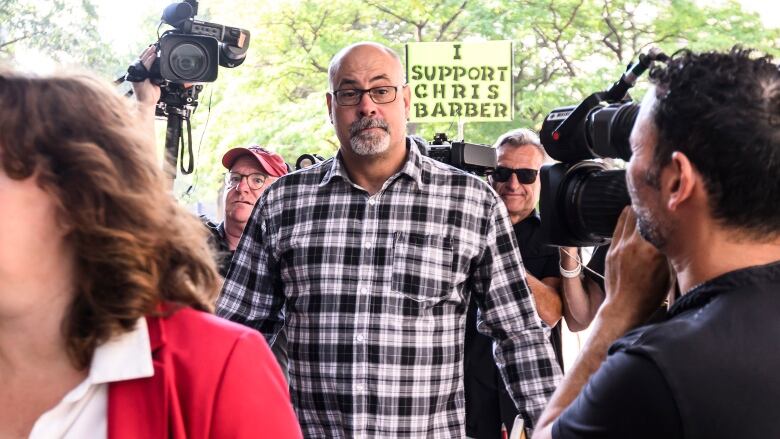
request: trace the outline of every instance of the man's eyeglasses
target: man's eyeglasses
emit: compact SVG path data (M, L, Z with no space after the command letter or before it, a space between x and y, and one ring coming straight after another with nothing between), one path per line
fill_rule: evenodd
M236 172L229 172L225 174L225 187L228 189L238 186L243 178L247 178L247 184L250 189L256 190L262 188L268 176L262 173L244 174Z
M399 86L381 86L368 89L346 89L336 90L332 92L335 99L338 104L344 106L354 106L359 104L362 98L364 93L368 93L372 101L377 104L384 104L392 102L396 99Z
M511 178L512 174L516 175L520 184L531 184L535 182L538 174L538 169L518 168L516 169L499 166L497 166L490 175L494 182L507 182Z

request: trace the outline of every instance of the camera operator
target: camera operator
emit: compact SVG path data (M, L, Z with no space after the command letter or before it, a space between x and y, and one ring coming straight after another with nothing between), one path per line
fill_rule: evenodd
M235 250L256 202L261 193L273 182L288 171L288 167L281 156L258 146L232 148L223 155L221 163L229 171L225 174L224 209L224 222L216 224L204 217L200 218L211 233L211 244L217 255L217 264L220 276L226 276ZM160 96L160 88L147 79L139 82L133 82L132 86L146 131L154 135L155 107ZM282 330L272 346L272 350L283 372L287 375L287 362L286 337ZM157 56L154 46L150 46L142 52L139 58L146 69L150 69Z
M767 58L754 58L749 51L736 47L727 53L677 53L664 68L654 68L649 75L654 85L646 96L631 135L632 158L628 166L627 179L633 209L626 209L618 222L607 261L606 300L597 314L592 334L577 362L555 394L544 413L534 438L645 438L780 437L776 403L780 397L780 382L776 378L780 357L777 348L780 332L777 312L780 308L780 156L780 69ZM664 298L667 269L665 255L672 264L683 296L674 303L665 321L627 332L645 320Z
M211 232L214 246L218 253L219 258L217 262L220 274L224 277L227 273L234 252L256 202L261 193L272 183L287 172L288 168L282 157L257 145L233 148L223 155L221 163L228 171L225 175L224 222L219 224L210 223L204 217L204 222ZM132 83L133 90L138 102L138 106L148 132L154 134L155 107L160 97L160 87L147 80ZM142 52L139 58L146 69L150 69L157 56L155 46L150 46Z
M559 250L542 242L540 217L535 208L539 201L541 184L538 177L539 171L546 158L546 154L537 134L528 129L516 129L503 134L494 144L498 167L487 179L501 198L508 211L526 272L526 279L533 295L538 315L552 329L550 337L559 365L563 368L560 321L563 313L571 330L583 330L579 322L589 322L590 301L600 303L600 299L590 299L583 287L579 262L566 254L577 256L577 248L567 248ZM507 430L512 427L517 411L507 392L492 355L493 344L490 338L478 333L476 325L477 311L472 300L467 317L464 370L464 383L466 398L466 412L467 436L479 439L500 438L502 422ZM596 286L596 296L602 296L600 289ZM571 309L581 314L571 316ZM569 277L563 277L561 273L567 273ZM574 303L569 307L565 302Z

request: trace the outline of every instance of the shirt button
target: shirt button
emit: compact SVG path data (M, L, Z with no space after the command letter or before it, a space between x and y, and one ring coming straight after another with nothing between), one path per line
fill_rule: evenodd
M363 342L365 338L363 334L359 334L354 338L359 342Z
M357 391L363 391L365 388L364 384L360 383L357 383L355 387Z
M372 245L372 242L370 241L368 241L364 243L364 247L367 249L371 249Z
M367 287L363 287L360 289L360 293L364 294L364 295L368 294L368 289Z
M372 197L371 196L368 200L369 205L374 206L376 203L376 199Z

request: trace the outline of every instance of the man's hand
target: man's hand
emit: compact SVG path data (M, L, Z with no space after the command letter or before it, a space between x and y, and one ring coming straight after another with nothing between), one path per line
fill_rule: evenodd
M140 82L131 82L133 90L137 103L138 117L144 132L148 134L150 143L155 144L155 124L156 106L161 94L161 90L159 86L152 84L148 78ZM146 69L149 70L157 57L155 46L150 46L143 51L139 58Z
M669 289L671 278L667 259L654 247L641 237L638 230L635 213L630 207L626 207L619 218L607 258L605 278L606 297L604 305L611 317L618 317L624 320L628 328L644 323L651 314L656 311L663 301Z
M161 92L159 86L153 84L147 79L141 82L132 82L133 91L141 111L144 112L152 111L152 116L155 110L148 110L156 105L160 97ZM139 58L146 69L149 70L157 57L155 46L148 46L142 53Z
M533 439L551 439L553 423L574 400L605 359L610 345L627 331L644 322L651 313L656 310L664 298L670 277L666 258L640 236L636 226L636 216L631 208L627 206L622 213L618 221L607 257L605 282L606 298L597 315L593 325L593 329L573 367L566 375L541 416L534 434Z

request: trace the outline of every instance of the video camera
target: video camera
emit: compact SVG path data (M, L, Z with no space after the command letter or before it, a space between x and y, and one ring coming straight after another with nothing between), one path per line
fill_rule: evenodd
M156 117L167 117L166 148L167 171L172 181L176 175L177 155L181 163L182 174L190 174L194 169L190 117L198 104L198 95L204 89L202 85L192 83L212 82L217 79L219 66L230 68L237 67L245 61L251 35L247 30L194 19L198 12L198 0L184 0L168 5L163 12L160 25L167 24L174 28L163 33L154 44L158 56L148 71L139 59L127 69L127 74L117 81L141 82L147 79L160 86L161 92L155 111ZM179 140L183 144L182 122L186 122L188 138L189 164L186 170L183 164L184 150L179 150Z
M629 68L609 90L592 94L577 106L561 107L553 110L544 120L540 134L541 141L549 155L562 163L542 166L540 174L541 184L541 213L542 235L547 243L562 246L587 246L600 245L609 242L621 211L630 203L625 177L625 169L611 169L602 161L593 160L604 158L616 158L628 161L631 156L629 136L639 111L639 105L631 101L627 92L635 83L637 78L649 68L654 61L664 61L669 58L662 53L652 50L646 54L640 55L639 62Z
M456 141L450 142L445 133L436 133L432 141L428 144L418 143L420 149L423 154L443 163L448 164L462 170L476 174L481 176L485 175L496 167L496 157L494 148L488 145L476 144L460 141Z
M249 31L233 27L198 20L194 18L198 10L198 0L183 0L182 2L169 4L163 11L161 22L169 25L174 28L163 33L155 44L158 51L158 57L151 69L145 76L152 80L165 81L181 84L188 83L213 82L218 78L218 66L230 68L237 67L244 62L249 45L250 37ZM131 69L138 68L137 62ZM144 72L138 72L142 77Z

